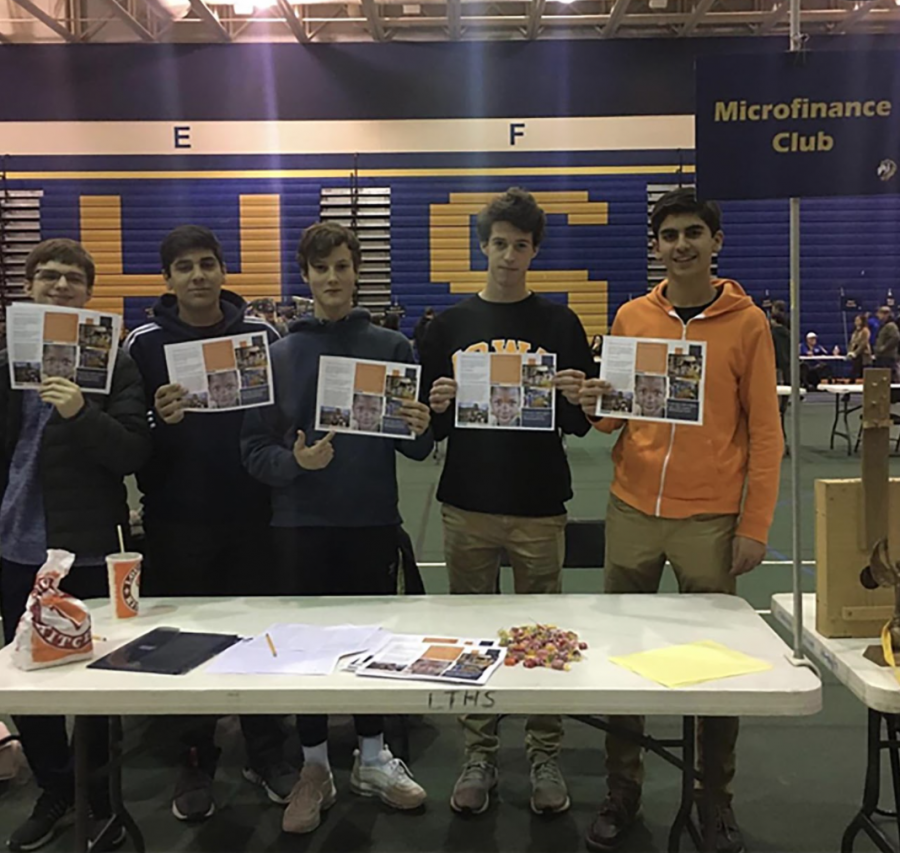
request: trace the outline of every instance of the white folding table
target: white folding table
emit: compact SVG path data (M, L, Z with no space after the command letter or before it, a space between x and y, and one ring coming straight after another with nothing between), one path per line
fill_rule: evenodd
M833 639L824 637L816 629L816 594L803 594L803 643L811 653L868 708L867 766L862 806L846 829L841 842L841 853L852 853L855 836L864 831L883 853L897 853L898 848L872 818L876 814L895 817L900 833L900 687L891 669L876 664L863 656L869 646L881 643L878 638ZM896 811L889 813L879 810L881 754L885 749L889 753ZM792 594L779 594L772 597L772 615L787 628L794 628L794 603ZM887 740L881 740L882 725L887 730Z
M92 605L95 632L109 640L98 644L98 656L158 626L173 626L183 630L253 635L275 622L378 624L395 632L451 636L493 637L500 628L540 621L576 631L590 645L585 658L568 672L503 666L484 688L360 677L343 671L327 676L214 675L201 668L181 677L87 669L85 662L26 673L13 668L9 649L0 650L0 709L10 714L63 713L76 715L76 849L87 849L86 751L80 718L87 715L167 714L265 714L373 712L411 714L481 712L504 714L569 714L596 724L595 714L664 714L684 717L681 741L658 741L646 736L641 743L682 770L682 800L669 834L669 850L677 852L684 830L700 841L691 817L694 795L696 718L700 716L797 716L817 713L821 707L821 684L814 672L792 665L790 650L746 601L727 595L682 595L411 596L378 598L315 598L161 599L141 601L141 617L122 621L112 620L108 603ZM770 671L678 689L668 689L610 662L610 657L704 639L714 640L772 663ZM143 839L122 805L120 790L112 793L114 805L140 851Z
M853 438L849 423L849 415L861 409L863 404L851 406L850 403L852 396L856 395L861 397L863 393L863 384L842 384L838 385L823 385L821 389L835 397L835 411L830 440L830 449L834 449L835 437L841 437L847 440L848 457L853 454ZM844 433L838 430L840 418L843 417ZM891 391L900 389L900 384L891 384Z
M791 386L779 384L776 388L779 399L779 404L781 423L785 446L785 454L789 456L790 450L788 440L785 428L785 413L790 402L792 391ZM807 392L805 388L799 388L799 395L801 400L805 399Z

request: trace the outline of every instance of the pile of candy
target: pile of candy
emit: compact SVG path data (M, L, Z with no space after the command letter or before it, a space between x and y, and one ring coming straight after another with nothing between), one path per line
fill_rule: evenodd
M588 648L587 643L580 641L576 632L559 629L555 626L538 624L512 627L508 630L499 630L500 645L507 647L507 654L504 662L506 666L514 666L520 663L527 668L544 667L559 670L569 670L572 662L582 660L582 651Z

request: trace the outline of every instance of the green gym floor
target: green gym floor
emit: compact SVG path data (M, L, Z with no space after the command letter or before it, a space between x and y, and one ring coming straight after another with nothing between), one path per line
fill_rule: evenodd
M501 725L500 785L498 799L485 815L465 820L453 815L447 802L461 759L461 743L454 717L439 716L414 719L411 735L412 771L430 795L423 813L397 814L375 801L361 800L349 793L349 778L355 739L349 718L332 718L331 756L340 797L316 832L306 837L281 834L281 811L239 776L243 752L235 717L222 720L218 734L224 752L214 786L220 811L199 827L181 824L171 816L169 799L175 771L176 743L165 719L133 718L126 721L125 797L146 838L148 853L270 851L413 853L565 853L585 850L583 835L604 792L603 734L570 720L560 761L571 791L572 809L566 814L548 819L533 816L528 809L529 784L521 718L506 718ZM859 806L863 784L866 712L862 705L831 677L825 675L823 712L811 718L748 718L742 723L734 806L751 852L758 853L822 853L839 850L841 834ZM804 560L814 560L813 480L859 476L860 456L847 456L845 441L828 450L834 407L832 398L815 394L802 405L802 547ZM399 457L402 511L421 563L442 561L440 517L435 497L440 462L413 463ZM739 592L760 610L768 610L772 593L791 590L790 558L792 549L790 459L784 459L781 494L770 539L770 561L739 581ZM626 853L663 851L679 797L678 772L654 756L648 756L642 822L620 849ZM611 438L597 433L568 442L576 494L568 509L573 518L603 517L611 475ZM36 794L32 783L13 787L0 797L0 834L5 834L27 816ZM564 585L566 592L600 592L603 571L565 570ZM422 570L429 593L447 592L443 568L426 566ZM648 727L659 736L679 731L677 718L652 718ZM71 830L44 849L59 852L72 850ZM803 589L814 590L813 565L805 566ZM856 851L875 849L864 837L857 838ZM900 477L900 456L891 462L892 475ZM667 573L664 590L675 590L671 573ZM292 754L297 757L300 748L291 741ZM681 849L692 849L686 837Z

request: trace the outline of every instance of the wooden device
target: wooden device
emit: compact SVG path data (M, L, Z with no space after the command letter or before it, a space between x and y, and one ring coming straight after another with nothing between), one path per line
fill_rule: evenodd
M900 588L895 583L889 553L900 557L900 513L889 513L889 506L900 507L900 480L889 480L888 468L890 445L890 395L891 371L884 369L865 370L862 418L862 479L818 480L815 485L817 590L816 630L826 637L878 637L885 622L893 619L900 649ZM878 543L883 543L874 562L873 582L886 585L868 590L861 581L861 571L871 565Z

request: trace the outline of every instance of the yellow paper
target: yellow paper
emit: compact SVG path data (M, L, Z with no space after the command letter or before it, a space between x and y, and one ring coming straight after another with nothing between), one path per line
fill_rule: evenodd
M891 667L897 681L900 682L900 671L895 660L892 642L892 638L890 634L890 619L883 627L881 635L882 649L886 663Z
M610 658L612 662L631 670L644 677L671 688L688 686L714 680L741 675L766 671L772 668L771 664L736 651L714 641L706 640L629 655Z

